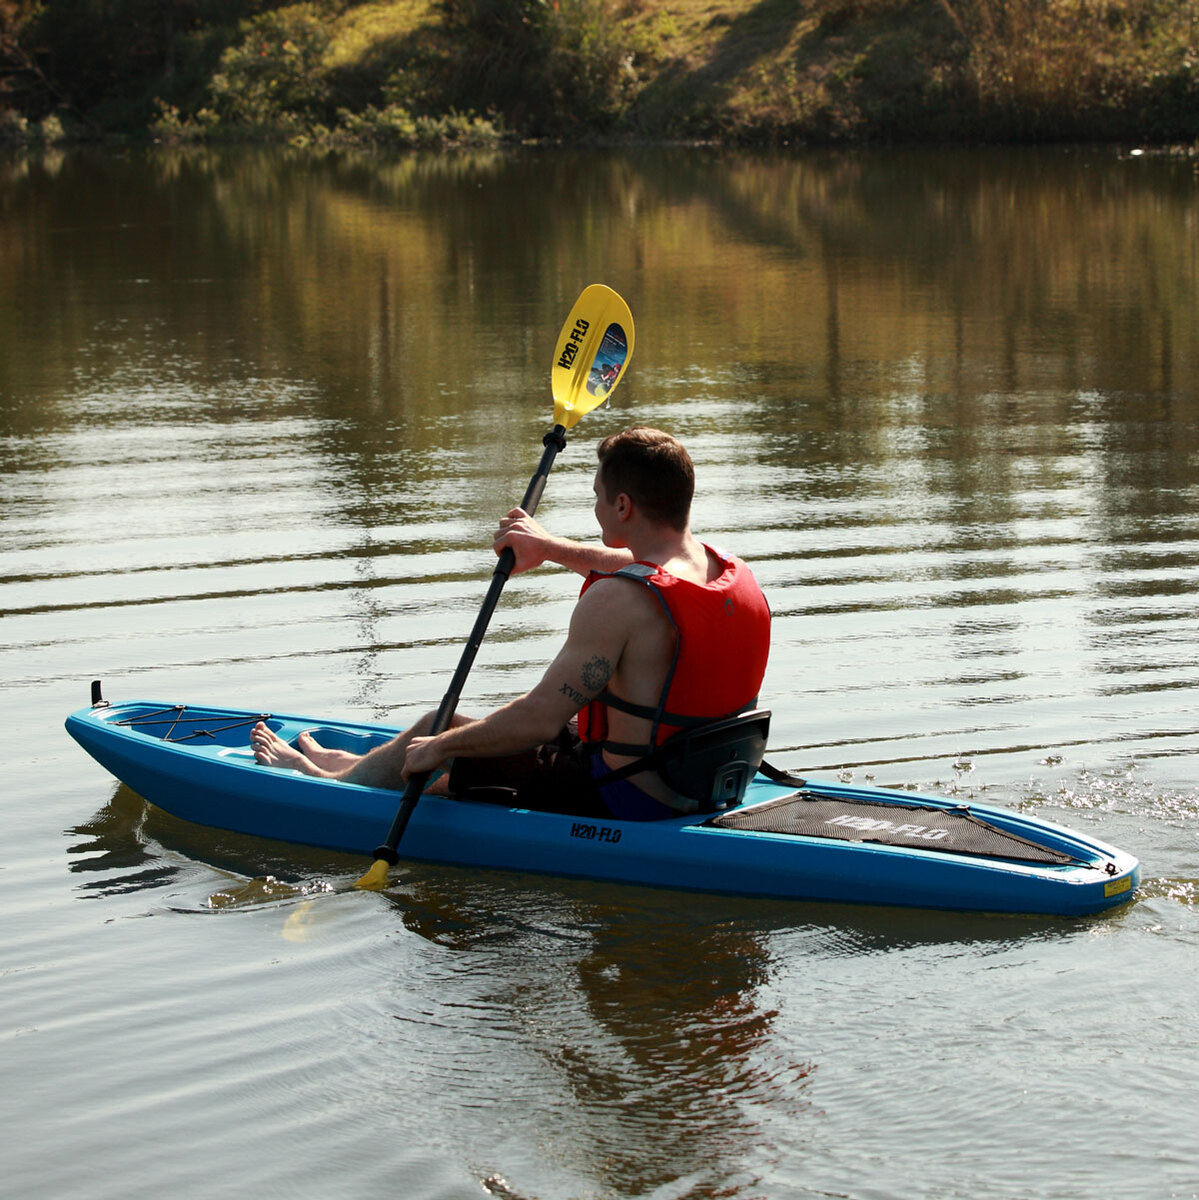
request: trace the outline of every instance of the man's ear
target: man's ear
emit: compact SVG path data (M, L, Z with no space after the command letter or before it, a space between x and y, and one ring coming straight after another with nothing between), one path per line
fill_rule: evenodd
M615 502L616 515L619 520L624 521L629 519L632 515L634 511L634 504L630 496L626 493L621 492L618 495Z

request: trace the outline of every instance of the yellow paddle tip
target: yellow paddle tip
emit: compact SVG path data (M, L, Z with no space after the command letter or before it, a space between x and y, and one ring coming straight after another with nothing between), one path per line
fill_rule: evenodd
M385 859L376 859L369 870L352 886L356 888L366 890L382 890L387 886L389 869L390 864Z

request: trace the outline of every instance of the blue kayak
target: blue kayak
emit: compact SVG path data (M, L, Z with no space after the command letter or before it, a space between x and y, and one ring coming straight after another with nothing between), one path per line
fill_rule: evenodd
M405 859L541 873L744 896L1014 913L1081 915L1103 911L1132 899L1140 879L1135 857L1078 833L999 807L820 781L779 784L759 774L741 805L723 812L649 822L583 818L470 799L423 797L416 807L398 850ZM363 753L395 736L397 728L241 710L139 701L110 704L101 700L67 717L66 729L98 763L148 801L178 818L243 834L360 854L369 861L395 815L401 793L320 779L257 764L249 747L252 724L262 719L286 742L309 730L325 747Z

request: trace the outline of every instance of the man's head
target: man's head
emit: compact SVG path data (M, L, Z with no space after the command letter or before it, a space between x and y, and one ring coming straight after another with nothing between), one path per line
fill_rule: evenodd
M623 492L646 518L681 532L687 528L694 489L694 466L686 449L672 436L661 431L644 427L635 427L605 438L596 449L599 462L597 483L609 503L614 503Z

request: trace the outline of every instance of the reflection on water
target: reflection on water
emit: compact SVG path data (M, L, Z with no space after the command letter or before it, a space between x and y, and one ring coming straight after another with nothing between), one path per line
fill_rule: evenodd
M763 1008L757 993L768 971L766 947L753 930L727 921L711 924L652 901L647 911L612 902L620 891L599 888L600 903L585 888L511 886L489 879L466 904L441 881L424 879L396 901L406 928L475 957L459 969L490 982L472 1001L472 1010L485 1009L498 1054L512 1037L537 1060L537 1086L521 1086L507 1101L553 1146L553 1155L579 1164L603 1164L604 1182L620 1194L643 1195L680 1178L720 1180L748 1142L761 1143L754 1110L763 1107L800 1114L810 1106L804 1092L810 1063L782 1064L769 1052L773 1013ZM508 911L489 911L486 901L499 901ZM564 1111L555 1097L570 1096L570 1108ZM456 1019L445 1011L436 1020Z
M82 895L99 897L142 890L170 884L178 873L178 865L164 860L159 847L148 844L144 831L145 818L155 810L124 785L120 785L109 803L89 821L72 829L69 833L89 839L69 845L70 871L86 878L75 885Z
M834 957L878 953L921 945L972 945L981 952L1029 937L1049 937L1078 928L1077 920L763 900L665 891L555 877L405 862L393 872L389 896L405 928L425 941L456 951L468 951L532 934L548 937L547 927L565 919L569 927L552 934L568 944L592 943L598 980L604 973L601 945L631 946L669 971L679 960L678 948L704 931L702 940L685 956L708 964L745 958L734 975L742 983L766 977L765 963L749 972L750 961L768 954L763 944L774 931L801 932L807 948ZM80 898L157 890L180 880L182 863L200 862L225 877L222 886L193 911L229 911L261 905L289 908L300 901L351 891L363 868L359 856L292 845L194 824L163 812L120 783L108 803L87 822L70 829L67 851L70 872L84 877L74 885ZM1129 780L1096 780L1085 775L1071 787L1061 786L1060 801L1077 808L1157 807L1164 823L1177 825L1195 814L1195 796L1144 796ZM676 947L671 954L654 951L657 937L668 937ZM1040 808L1046 797L1034 793L1016 807ZM620 928L603 937L601 928L610 920ZM520 901L516 911L505 906L515 895ZM686 980L680 976L672 983L685 990Z
M743 154L708 150L378 158L203 149L0 157L0 747L7 765L4 964L11 1186L71 1200L108 1178L126 1194L338 1191L346 1179L415 1196L661 1197L1078 1195L1103 1185L1130 1197L1187 1194L1197 1063L1175 1034L1199 1017L1194 963L1199 541L1199 234L1196 173L1187 161L1104 150ZM553 339L582 285L600 281L623 293L637 320L637 356L612 405L587 416L557 464L538 515L565 537L590 537L594 441L630 421L669 427L697 459L696 531L750 560L774 608L771 757L781 765L1027 807L1140 854L1147 880L1139 902L1100 920L1074 922L746 902L433 867L405 868L384 897L349 892L364 862L193 827L152 809L85 760L60 727L99 676L112 697L406 720L439 700L492 571L491 527L521 494L549 420ZM541 571L512 580L469 681L462 711L481 711L530 686L559 643L578 581Z
M221 830L209 829L172 816L146 802L124 784L117 785L108 803L87 822L69 829L68 834L89 839L69 845L70 872L86 876L78 886L81 894L101 896L164 886L178 879L183 861L198 860L228 876L228 882L205 902L205 908L219 909L289 900L332 890L334 880L348 879L346 886L361 874L361 861L354 856L311 848L284 845ZM164 862L164 852L174 860Z
M776 1027L792 1001L779 991L779 968L807 962L816 979L841 963L915 953L967 957L980 964L1020 948L1079 937L1080 922L749 901L514 875L404 864L385 898L397 925L436 951L420 969L433 973L413 1005L414 980L406 970L379 996L385 1045L374 1050L413 1087L412 1071L436 1081L441 1109L473 1115L453 1121L468 1144L478 1140L480 1116L496 1104L496 1079L504 1079L502 1104L567 1176L600 1174L611 1194L638 1196L686 1179L693 1188L754 1186L753 1157L785 1157L801 1123L823 1119L811 1092L820 1064L797 1043L793 1016ZM198 828L165 816L120 787L109 806L82 828L94 842L72 848L72 856L108 847L111 892L155 886L137 873L138 856L181 855L241 874L217 895L240 893L244 903L216 906L223 922L251 919L255 902L276 911L278 936L293 947L307 943L340 962L335 897L313 891L348 888L352 873L313 884L293 873L330 865L295 847L292 883L250 876L281 851L269 842ZM481 1177L518 1196L522 1166L495 1148L476 1152ZM810 1002L827 1022L829 998L812 997ZM181 916L198 910L172 905Z

